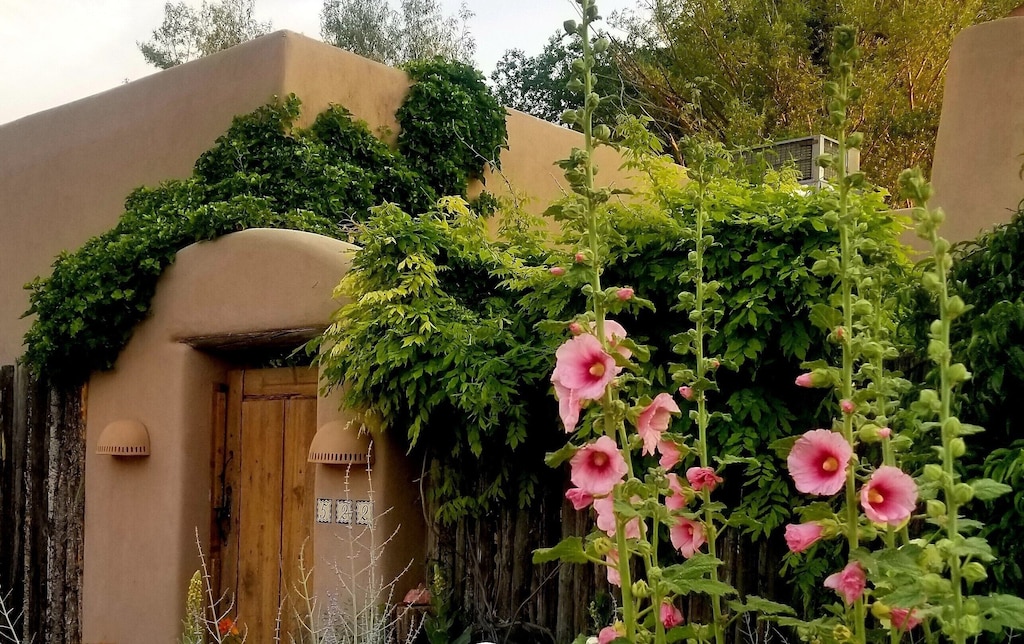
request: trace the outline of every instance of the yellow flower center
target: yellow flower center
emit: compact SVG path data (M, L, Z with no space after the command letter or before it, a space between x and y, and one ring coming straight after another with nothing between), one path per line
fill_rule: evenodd
M822 469L827 472L834 472L838 470L839 464L836 458L829 456L822 464Z
M602 377L605 373L605 367L603 363L599 362L592 365L589 370L590 374L596 377Z
M602 467L607 464L608 460L608 456L603 452L597 452L593 454L592 460L593 464L598 467Z
M885 497L875 489L871 489L868 493L868 499L870 503L874 504L878 504L883 502Z

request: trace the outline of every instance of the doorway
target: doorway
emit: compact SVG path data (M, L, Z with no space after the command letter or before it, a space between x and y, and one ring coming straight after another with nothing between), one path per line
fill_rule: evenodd
M279 622L283 642L294 623L292 599L299 576L300 554L308 571L313 566L312 529L314 510L314 465L307 462L308 450L316 430L317 370L310 367L232 370L225 385L219 387L214 399L213 486L213 524L211 532L211 562L214 588L228 601L235 600L231 613L252 642L272 642Z

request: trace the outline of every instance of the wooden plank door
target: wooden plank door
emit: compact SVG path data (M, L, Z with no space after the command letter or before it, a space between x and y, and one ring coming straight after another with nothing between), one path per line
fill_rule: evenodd
M309 368L289 368L231 371L226 392L218 397L225 402L214 405L215 413L225 414L214 439L214 525L215 573L222 593L235 600L233 613L248 632L248 642L272 642L280 613L282 641L288 641L294 607L286 600L298 576L299 556L303 552L307 567L313 562L311 537L314 507L313 466L307 463L307 453L316 429L317 370Z

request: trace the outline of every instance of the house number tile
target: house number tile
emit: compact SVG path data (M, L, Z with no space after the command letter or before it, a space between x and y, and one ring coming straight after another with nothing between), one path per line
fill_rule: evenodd
M347 499L343 500L336 500L336 522L339 524L352 524L353 506L352 501Z
M318 498L316 505L316 519L317 523L325 524L326 523L331 523L332 500L325 498Z

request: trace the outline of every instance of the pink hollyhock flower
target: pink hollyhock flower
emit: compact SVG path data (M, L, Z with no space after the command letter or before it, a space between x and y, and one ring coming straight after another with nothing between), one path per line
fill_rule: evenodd
M882 438L890 438L892 432L891 428L887 427L883 427L878 430L878 435Z
M676 523L670 529L670 539L674 547L679 550L685 558L689 558L693 556L706 541L704 528L701 523L682 517L676 517Z
M602 498L595 499L593 505L595 511L597 515L597 527L611 537L616 536L616 518L614 512L614 498L610 495ZM640 536L639 517L634 517L626 523L625 530L625 535L627 539L638 539ZM634 497L634 501L639 500L638 497Z
M630 299L634 296L634 290L630 287L625 287L617 290L616 294L618 299L622 301L626 301Z
M910 630L921 624L922 620L918 617L915 609L899 608L895 607L890 609L890 621L893 627L899 630Z
M788 468L798 490L803 493L825 495L832 495L842 489L846 479L846 469L852 456L852 449L843 436L825 429L817 429L807 432L796 441L787 459Z
M693 401L695 397L695 392L690 386L683 386L679 387L678 391L681 397L688 401Z
M565 432L570 433L574 431L579 419L582 408L581 402L573 390L563 386L553 375L552 380L559 406L559 414L562 421Z
M554 276L560 276L564 275L566 271L564 267L556 266L549 269L549 273Z
M866 584L866 576L864 570L858 562L851 562L841 571L833 574L826 578L824 586L832 589L842 596L846 604L852 604L863 595Z
M619 342L627 338L627 332L621 324L614 320L610 319L606 319L604 325L606 339L612 349L627 359L631 357L631 351L625 347L619 345Z
M583 333L583 329L582 325L577 322L571 322L568 327L572 335L577 336Z
M595 441L581 448L570 460L572 484L594 497L608 495L616 483L620 482L627 472L627 465L614 440L607 436L602 436Z
M669 485L670 494L666 496L665 503L666 507L670 510L679 510L683 508L687 505L687 499L677 474L672 473L665 475Z
M615 365L615 359L604 351L600 341L592 335L584 334L572 338L561 345L556 352L556 366L552 376L552 382L557 382L562 386L573 391L578 399L583 400L599 399L604 393L607 386L622 369Z
M798 553L802 552L808 548L820 539L824 530L820 524L813 522L798 524L790 524L786 526L785 535L785 539L791 552Z
M643 441L642 455L654 454L663 433L667 430L671 414L680 412L678 406L668 393L660 393L654 399L639 415L636 422L638 432Z
M684 623L683 613L670 602L663 602L660 607L660 620L666 629L670 629L675 627Z
M686 477L691 486L694 490L699 492L706 488L710 492L714 490L718 483L724 482L722 478L716 475L715 471L711 468L707 467L690 467L686 473Z
M618 568L619 555L617 549L612 549L606 554L605 561L607 565L607 581L611 584L615 586L621 587L621 577Z
M679 463L681 456L679 448L673 441L663 439L658 442L657 448L661 455L659 462L660 466L666 470L669 470Z
M625 632L618 622L616 625L604 627L599 633L598 638L598 644L609 644L618 638L625 636Z
M854 413L856 409L855 403L850 400L845 399L840 402L840 407L843 414L849 415Z
M814 383L812 375L810 372L801 374L796 378L795 383L798 386L806 388L810 388L814 387Z
M872 475L860 492L860 500L866 516L873 522L897 526L909 518L917 502L918 494L917 486L913 479L899 468L891 466L881 466Z
M593 496L578 488L571 488L566 491L565 496L572 504L575 510L582 510L590 506L594 501Z

